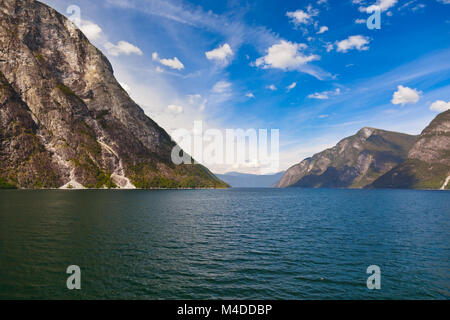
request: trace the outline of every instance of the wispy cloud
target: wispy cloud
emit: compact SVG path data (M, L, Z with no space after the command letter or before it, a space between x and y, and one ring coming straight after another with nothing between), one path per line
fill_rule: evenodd
M230 91L231 89L232 84L230 82L226 81L218 81L213 87L211 91L214 93L222 93Z
M143 55L143 52L136 46L128 42L124 41L120 41L116 44L114 44L110 42L105 43L105 48L109 54L113 56L126 55L136 54L139 55Z
M297 82L294 82L288 86L286 87L288 88L286 88L288 92L295 88L297 86Z
M308 95L308 98L312 99L325 100L329 99L331 95L332 96L335 96L340 94L342 89L338 88L332 91L328 91L318 92Z

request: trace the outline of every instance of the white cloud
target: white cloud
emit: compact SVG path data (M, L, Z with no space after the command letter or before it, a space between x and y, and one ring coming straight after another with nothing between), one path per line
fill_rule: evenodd
M321 59L316 55L305 55L299 51L308 47L304 44L301 44L289 42L290 41L281 40L280 43L274 45L270 47L267 51L267 55L259 58L255 61L254 65L258 67L266 68L273 68L285 70L300 70L300 67L312 61Z
M205 54L208 60L214 60L224 64L228 63L230 58L233 54L233 52L229 44L225 42L225 44L211 51L205 52Z
M339 41L336 43L338 52L346 52L349 50L355 49L359 51L367 50L370 48L366 45L368 45L370 41L368 37L363 36L359 35L354 35L356 36L351 36L345 40Z
M369 13L374 11L378 9L378 8L382 11L386 11L397 4L397 0L376 0L378 1L374 4L367 7L362 7L362 6L358 9L362 12L367 12Z
M366 19L361 19L363 18L359 19L356 19L355 22L357 24L365 24L366 23Z
M450 110L450 101L448 102L446 102L442 100L438 100L431 104L430 109L431 110L441 112L443 112L447 110ZM448 0L449 2L447 3L450 3L450 0Z
M322 26L318 32L316 33L318 34L322 34L329 30L327 26Z
M255 95L254 94L250 92L251 93L247 93L246 96L246 97L251 98L255 98Z
M102 31L101 27L94 23L90 21L82 20L80 23L79 28L85 35L89 40L98 40L102 35Z
M183 112L183 107L178 105L176 105L170 104L172 105L168 105L168 107L167 107L169 111L170 112L172 113L179 114Z
M278 88L274 85L273 84L266 86L266 88L272 91L276 91L277 89Z
M182 62L176 57L175 57L171 59L160 59L158 54L159 53L155 52L152 54L152 58L153 60L158 62L165 66L169 67L173 69L179 70L184 69L184 66Z
M450 0L436 0L439 2L443 4L450 4Z
M308 98L313 99L324 100L329 99L330 96L336 96L340 94L341 92L340 88L338 88L332 91L317 92L313 94L308 95Z
M419 101L421 92L415 89L412 89L408 87L404 87L400 84L397 91L395 92L391 101L394 104L401 104L402 106L409 103L416 103Z
M295 11L286 13L286 17L287 15L295 25L305 24L309 24L311 21L312 16L314 15L314 11L311 15L311 13L308 13L302 10L297 10Z
M293 82L293 83L288 86L287 87L288 92L289 91L293 89L297 86L297 82Z
M229 91L231 87L231 83L226 81L218 81L213 87L211 91L214 93L223 93Z
M134 54L141 55L143 54L141 50L137 47L130 43L125 41L119 41L116 45L110 42L105 43L105 48L110 55L114 56L125 55L129 55Z

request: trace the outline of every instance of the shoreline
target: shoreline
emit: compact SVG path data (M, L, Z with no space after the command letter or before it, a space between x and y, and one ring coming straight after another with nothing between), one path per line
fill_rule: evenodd
M363 190L367 191L388 190L398 190L421 191L450 191L450 189L409 189L395 188L397 189L389 188L371 189L357 188L359 189L353 188L286 188L264 187L230 187L228 188L136 188L132 189L120 188L74 188L69 189L65 188L49 188L37 189L15 188L0 188L0 191L6 190L25 191L47 191L51 190L56 191L143 191L147 190L151 191L158 190L174 190L172 191L181 190L219 190L242 189L268 189L287 190L291 189L306 190Z

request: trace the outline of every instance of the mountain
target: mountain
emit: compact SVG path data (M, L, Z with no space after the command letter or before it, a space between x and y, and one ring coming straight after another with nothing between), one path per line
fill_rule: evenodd
M403 188L426 189L450 189L450 109L438 115L427 128L425 128L408 154L408 159L382 176L372 183L369 187L376 188Z
M362 188L370 184L379 177L405 160L417 137L415 136L365 127L352 136L343 139L335 146L308 158L288 169L276 187L348 188Z
M117 187L123 188L182 187L228 187L203 166L191 164L176 166L171 162L171 152L175 144L167 133L152 120L144 112L128 95L115 79L112 66L105 56L95 47L88 40L74 24L53 9L37 1L29 0L0 0L0 187L37 188L94 188Z
M241 188L267 188L274 187L278 181L282 178L284 172L280 172L275 174L267 175L263 175L249 174L234 172L230 172L223 174L216 174L217 177L228 184L232 187Z

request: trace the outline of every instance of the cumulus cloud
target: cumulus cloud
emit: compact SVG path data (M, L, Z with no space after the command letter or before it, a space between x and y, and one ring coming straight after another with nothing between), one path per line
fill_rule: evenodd
M231 83L226 81L218 81L213 87L211 91L214 93L224 93L230 90L231 88Z
M137 47L130 43L125 41L120 41L116 44L114 44L110 42L105 43L105 48L110 55L114 56L125 55L129 55L134 54L141 55L143 54L141 50Z
M163 65L173 69L179 70L184 69L184 66L182 62L176 57L175 57L171 59L163 59L159 58L159 56L157 52L154 52L152 55L152 59L162 64Z
M318 34L322 34L329 30L327 26L322 26L317 33Z
M321 59L316 55L305 55L300 51L307 48L306 44L293 43L285 40L281 40L280 43L274 45L270 47L267 51L267 55L259 58L255 61L254 65L265 69L272 68L285 70L299 70L300 67L312 61Z
M402 106L409 103L416 103L419 101L421 92L415 89L413 89L399 85L397 91L395 92L391 101L394 104L401 104Z
M246 97L251 98L255 98L255 95L252 93L250 92L246 94Z
M306 11L300 9L295 11L289 12L286 13L286 16L290 18L292 23L293 23L297 26L301 25L305 25L309 24L313 22L312 17L317 16L319 12L317 11L319 10L315 10L310 6L309 5Z
M374 4L367 7L364 7L362 6L358 9L362 12L367 12L369 13L374 11L378 9L378 8L382 11L386 11L390 9L392 7L396 5L397 1L398 0L376 0L378 1Z
M205 53L206 56L208 60L214 60L223 64L228 64L229 60L233 56L233 52L229 44L227 43L226 43L221 46L213 50L206 52Z
M313 99L324 100L329 99L330 96L335 96L340 94L341 92L340 88L338 88L332 91L328 91L318 92L308 95L308 98Z
M448 102L446 102L442 100L438 100L431 104L430 109L430 110L439 112L443 112L449 110L450 110L450 101ZM449 2L447 3L450 3L450 0L448 0Z
M276 91L277 89L278 88L274 85L273 84L266 86L266 88L272 91Z
M170 104L172 105L168 105L168 111L172 113L179 114L183 112L183 107L178 105Z
M293 89L297 86L297 82L294 82L288 86L287 87L287 91L289 91Z
M290 18L293 23L297 25L300 24L306 24L310 22L311 17L309 14L302 10L296 10L298 11L291 12L287 12L286 15Z
M359 51L363 51L369 49L368 45L370 41L368 37L363 36L359 35L355 35L343 40L336 43L337 49L338 52L342 52L344 53L350 50L355 49Z

